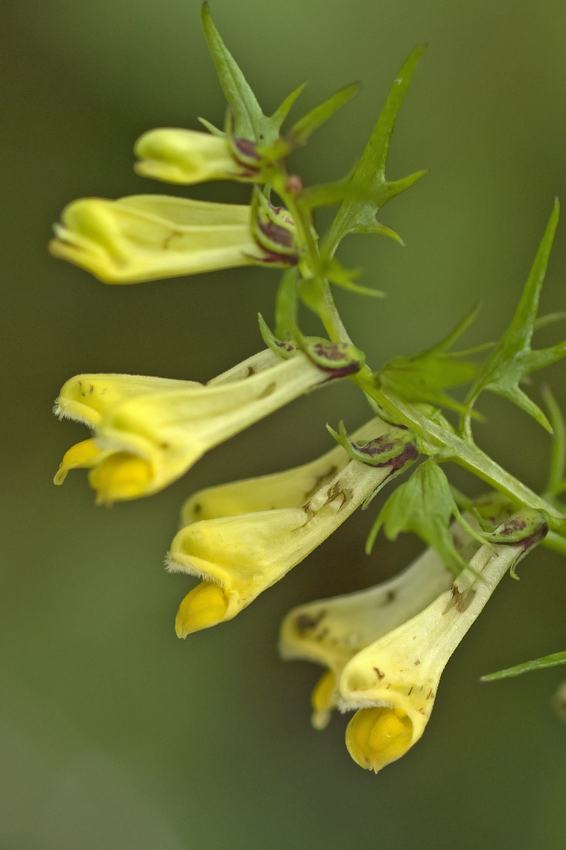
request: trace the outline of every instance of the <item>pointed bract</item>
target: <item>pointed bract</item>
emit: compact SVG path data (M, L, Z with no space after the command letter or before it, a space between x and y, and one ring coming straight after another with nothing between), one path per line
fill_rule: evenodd
M559 216L559 205L556 201L516 312L506 332L479 372L465 402L468 415L462 422L469 433L469 412L483 390L490 390L510 400L531 416L548 431L552 432L551 425L543 412L519 387L520 381L531 373L548 365L566 356L566 341L547 349L531 350L531 338L535 328L540 294L544 280Z

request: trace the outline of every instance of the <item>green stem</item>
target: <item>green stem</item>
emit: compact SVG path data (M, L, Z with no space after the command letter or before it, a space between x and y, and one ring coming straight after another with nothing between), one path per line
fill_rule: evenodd
M410 405L404 403L390 393L376 386L374 380L368 381L366 376L358 374L351 378L389 414L424 440L437 445L439 450L445 460L451 460L471 472L497 490L505 495L516 505L546 511L550 518L550 528L562 534L566 532L566 516L501 467L474 444L470 443L430 420Z
M369 366L365 363L362 369L350 379L359 385L368 398L377 403L394 421L404 425L431 446L431 454L437 453L445 460L451 460L471 472L484 481L492 488L504 494L514 505L545 511L550 517L549 547L566 554L566 517L556 508L516 479L476 446L470 434L465 433L466 439L431 421L413 406L404 402L378 385ZM315 280L319 293L317 312L331 340L352 343L351 339L341 319L328 281L318 275ZM294 195L286 191L283 177L274 187L293 216L296 223L299 237L314 269L318 266L319 255L317 243L312 234L310 216L297 201Z

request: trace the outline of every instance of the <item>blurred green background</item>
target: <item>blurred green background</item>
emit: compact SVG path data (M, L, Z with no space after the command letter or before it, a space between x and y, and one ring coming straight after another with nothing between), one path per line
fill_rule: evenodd
M362 542L373 517L360 513L302 565L229 624L177 641L173 615L192 582L161 568L184 497L204 486L293 466L317 456L332 445L323 425L345 416L349 429L361 423L366 409L351 385L338 386L297 402L207 455L180 481L153 498L99 510L80 472L56 490L50 480L65 449L87 435L79 425L57 422L50 409L63 381L79 371L131 372L205 380L260 348L256 312L270 317L277 274L256 268L128 287L109 287L46 254L50 228L67 202L83 195L117 196L164 189L133 175L132 143L144 130L157 126L197 127L197 115L222 123L224 104L199 24L199 3L194 0L3 0L0 60L3 102L2 307L2 593L0 685L0 849L13 850L247 850L295 848L498 848L564 850L566 826L566 727L552 713L548 701L564 674L558 669L492 685L479 685L480 674L565 648L566 565L558 556L539 548L520 568L521 582L506 579L446 670L429 729L415 750L376 777L352 763L342 743L346 718L336 716L323 734L310 729L308 697L319 671L304 663L281 664L276 649L279 622L291 605L363 587L399 571L421 548L413 537L378 545L367 559ZM345 174L359 155L399 66L416 43L429 43L394 134L389 167L392 179L424 167L430 175L382 212L381 219L405 237L405 250L388 240L357 237L344 246L343 259L366 268L365 283L387 290L388 298L370 305L354 295L337 296L348 325L373 364L432 345L480 298L484 305L469 345L495 338L509 321L556 194L566 199L566 6L562 0L427 0L213 0L215 21L268 111L302 80L311 81L299 104L304 110L351 80L364 80L362 94L295 158L295 166L309 183ZM544 486L550 441L538 426L503 401L486 397L480 405L490 421L476 428L478 442L533 488ZM542 302L542 312L565 309L565 224L560 225ZM193 198L246 201L247 187L218 184L191 189ZM565 367L557 365L544 376L566 406ZM540 345L559 340L559 326L540 332ZM452 479L473 494L482 488L457 473ZM531 392L540 401L538 377Z

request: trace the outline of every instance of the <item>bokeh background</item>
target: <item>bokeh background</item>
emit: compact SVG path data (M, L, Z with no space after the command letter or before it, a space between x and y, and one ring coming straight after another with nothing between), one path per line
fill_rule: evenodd
M543 548L522 564L520 583L506 579L446 670L429 729L415 750L375 778L352 763L342 743L346 718L336 716L323 734L310 729L308 698L319 671L306 664L279 662L276 648L279 622L291 605L363 587L396 573L421 549L416 538L380 542L369 559L362 550L373 515L359 514L303 564L229 624L177 641L173 615L192 582L161 568L183 499L200 487L305 463L331 446L324 422L359 425L367 411L348 383L302 399L207 455L183 479L153 498L97 510L82 473L55 490L50 481L64 450L87 434L78 425L57 422L50 409L61 384L77 371L127 372L206 380L260 348L256 312L270 317L277 274L256 268L128 287L110 287L47 255L46 242L63 206L75 197L164 191L131 171L133 141L154 126L197 126L197 115L222 123L224 104L201 31L197 0L3 0L0 63L2 78L2 400L0 748L0 847L9 850L245 850L300 848L498 848L564 850L566 826L566 725L553 715L548 701L564 675L559 669L487 686L477 682L482 673L565 648L566 564ZM383 211L381 218L405 237L405 250L388 240L357 237L344 245L343 260L366 268L365 282L388 291L387 299L369 304L354 295L337 295L347 323L373 364L432 345L480 298L484 307L468 345L495 339L509 321L556 194L566 199L566 6L562 0L427 0L213 0L215 21L268 111L302 80L311 80L299 106L306 109L351 80L364 80L362 94L295 156L295 167L311 183L345 174L360 153L398 68L415 44L429 43L393 136L389 177L428 167L430 175ZM496 397L480 404L489 422L475 429L481 445L533 487L543 488L551 441L534 422ZM542 300L542 312L565 309L566 229L561 224ZM193 197L246 202L247 188L216 183L189 191ZM566 405L565 367L557 365L544 377ZM456 471L453 480L473 494L482 488ZM540 345L559 340L560 326L539 333ZM538 378L531 391L540 400Z

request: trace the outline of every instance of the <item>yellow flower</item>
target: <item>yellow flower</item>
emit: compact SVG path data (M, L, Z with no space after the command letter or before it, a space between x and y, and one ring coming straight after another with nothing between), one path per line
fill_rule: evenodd
M524 539L502 545L482 546L451 587L419 614L361 651L346 664L339 683L339 705L342 710L358 709L347 728L346 743L351 756L360 766L377 771L404 755L421 737L430 717L441 675L448 660L485 605L500 580L508 569L514 567L524 554L543 538L548 528L542 514L532 511L521 511L497 528L497 539L508 540L516 533L518 523L524 531Z
M313 708L312 723L315 728L322 729L328 724L332 709L337 705L339 680L345 665L359 652L421 611L451 585L453 576L434 549L428 549L406 569L396 576L369 589L302 605L292 609L281 624L280 653L284 659L306 659L328 668L315 687L311 699ZM480 545L457 523L452 523L451 532L458 551L468 560Z
M88 467L90 482L98 493L98 501L105 503L152 494L165 487L189 469L205 452L301 395L332 378L332 374L317 367L301 351L283 362L270 352L261 352L205 386L191 382L123 375L78 375L65 384L56 403L55 413L81 421L94 428L94 442L86 441L67 452L55 481L60 484L69 468Z
M213 180L231 179L247 181L257 179L257 169L238 160L234 154L234 149L227 136L212 135L204 132L173 128L162 128L149 131L140 137L135 146L135 154L140 160L135 166L135 170L140 175L171 183L188 185Z
M109 283L133 283L253 264L289 265L296 261L295 257L274 252L270 244L265 247L252 235L252 215L250 206L214 203L157 195L129 196L115 201L96 198L80 199L67 206L62 215L63 225L55 225L56 238L50 242L50 251L55 256L73 263L89 271L102 281Z
M391 465L371 466L351 459L342 447L338 446L318 460L293 470L212 488L199 492L186 503L183 512L184 526L173 541L169 557L169 569L195 575L204 580L183 600L176 622L177 633L181 637L199 629L233 618L262 592L280 579L319 545L374 491L384 483L392 473ZM391 426L376 418L359 430L354 438L369 440L391 431ZM203 620L206 609L204 593L209 594L215 610Z

